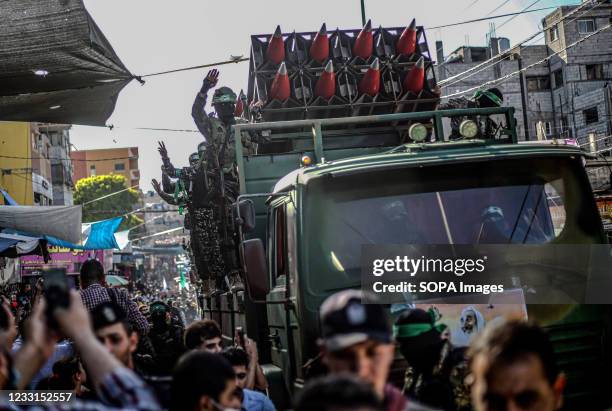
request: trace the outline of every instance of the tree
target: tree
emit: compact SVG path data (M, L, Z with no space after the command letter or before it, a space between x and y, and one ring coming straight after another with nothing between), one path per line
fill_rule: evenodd
M107 195L124 190L127 186L125 177L121 175L110 174L84 178L77 181L74 194L74 204L83 204L83 222L91 222L109 219L123 215L133 210L133 206L137 204L139 199L139 192L133 189L130 189L108 197L99 200L98 199ZM124 230L136 226L144 221L133 214L129 214L124 220L118 230ZM93 202L88 203L93 200L97 200Z

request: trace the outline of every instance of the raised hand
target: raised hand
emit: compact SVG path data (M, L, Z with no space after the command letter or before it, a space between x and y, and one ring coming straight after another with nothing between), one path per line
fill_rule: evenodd
M158 151L162 158L167 158L168 154L167 150L165 146L165 143L161 141L159 141L158 144Z
M203 82L203 89L209 89L215 87L218 81L219 73L220 72L216 69L211 69L207 74Z

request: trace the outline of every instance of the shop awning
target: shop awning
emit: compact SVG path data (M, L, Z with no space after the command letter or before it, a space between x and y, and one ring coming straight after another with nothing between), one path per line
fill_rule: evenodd
M41 237L48 236L52 236L62 240L78 244L81 240L81 205L76 206L0 206L0 228L7 228Z
M0 120L31 121L70 124L103 125L113 112L119 92L134 78L115 53L112 47L86 10L82 0L3 0L0 15Z

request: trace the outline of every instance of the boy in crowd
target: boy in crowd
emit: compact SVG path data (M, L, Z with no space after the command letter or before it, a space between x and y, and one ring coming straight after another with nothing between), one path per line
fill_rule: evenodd
M275 411L275 407L269 398L262 393L250 389L246 386L250 367L257 366L257 363L253 364L245 350L237 347L230 347L223 352L223 356L227 359L232 366L236 376L236 385L243 390L243 395L242 408L248 411Z

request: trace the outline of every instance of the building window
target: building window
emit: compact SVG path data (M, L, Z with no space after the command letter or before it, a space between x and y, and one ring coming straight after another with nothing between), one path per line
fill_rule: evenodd
M551 122L547 121L539 121L535 123L535 127L536 135L540 138L547 138L552 136L553 132L553 127Z
M558 30L558 26L556 25L555 25L550 29L549 34L550 42L558 40L559 36Z
M124 171L125 169L125 164L123 163L116 163L114 167L115 171Z
M604 78L603 73L603 64L592 64L584 66L586 67L586 72L587 80L600 80Z
M527 87L528 91L539 91L550 90L550 78L547 76L532 76L527 78Z
M595 31L595 23L594 19L581 19L577 21L578 29L579 33L584 34L586 34L591 33Z
M563 73L562 69L558 69L560 70L557 70L552 73L554 82L554 88L558 88L563 86L564 82L563 81Z
M582 111L584 112L583 113L584 119L586 125L590 124L599 122L597 107L593 107Z
M567 132L568 130L568 125L567 116L566 118L565 116L560 118L560 132L563 133Z
M474 62L482 62L487 60L487 50L483 48L484 49L480 49L472 48L471 51L471 61Z
M92 176L96 176L96 167L95 165L91 165L90 168L90 175Z

